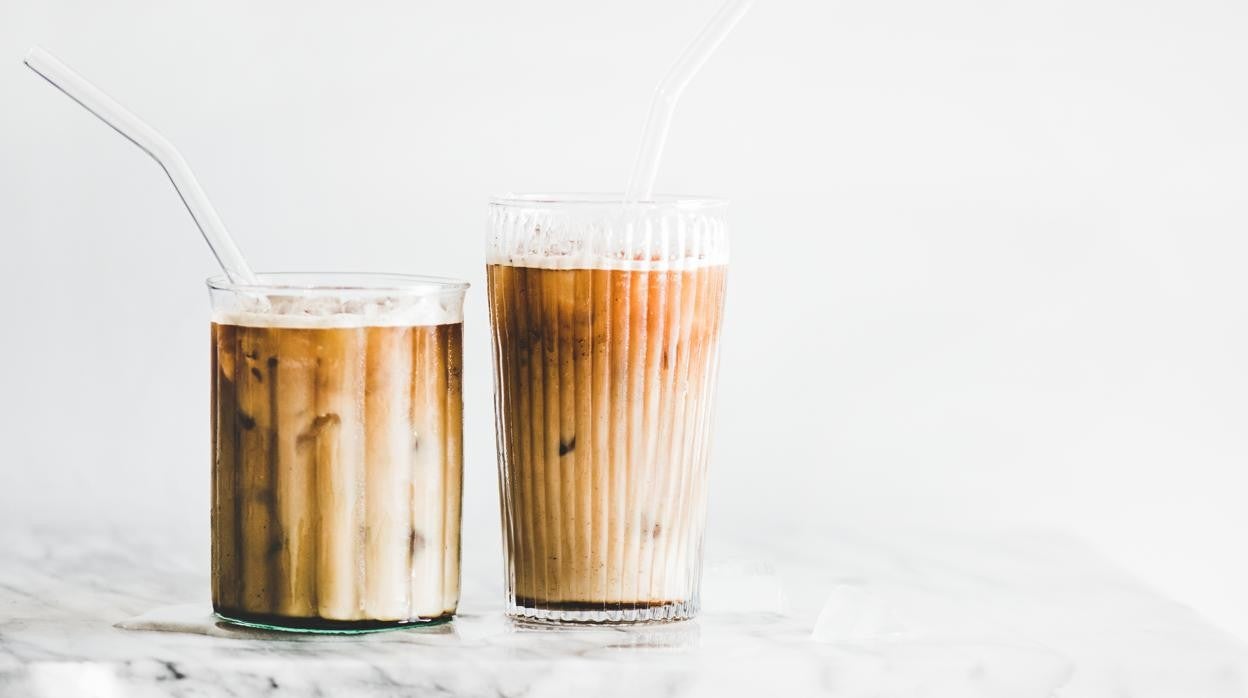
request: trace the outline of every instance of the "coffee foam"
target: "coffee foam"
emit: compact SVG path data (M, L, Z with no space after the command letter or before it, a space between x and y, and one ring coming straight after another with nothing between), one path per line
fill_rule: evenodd
M321 329L336 328L435 326L462 322L462 299L452 294L443 296L433 295L416 297L316 298L274 295L239 298L235 308L214 311L213 318L214 323L254 327Z
M575 254L566 255L556 254L520 254L512 255L494 253L487 255L487 264L546 269L569 270L581 269L635 271L677 271L724 265L728 262L726 254L698 257L683 257L675 259L629 259L597 255Z
M487 237L487 264L549 269L588 269L642 271L685 270L728 264L728 242L726 224L718 212L673 210L661 211L590 208L561 208L536 202L530 207L492 206Z
M687 270L728 264L728 244L722 230L712 229L697 235L639 235L635 236L591 234L581 237L575 233L554 228L536 228L530 232L507 231L496 235L487 243L487 264L535 268L568 270L579 269L639 271Z

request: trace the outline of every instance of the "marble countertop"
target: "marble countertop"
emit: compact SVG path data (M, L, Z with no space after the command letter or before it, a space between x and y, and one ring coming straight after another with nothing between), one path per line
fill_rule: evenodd
M253 695L674 696L778 695L1118 698L1157 697L1210 698L1248 695L1248 655L1241 644L1178 604L1160 597L1075 540L1037 532L953 534L835 530L796 534L777 540L714 541L704 584L704 612L696 621L652 626L555 629L516 623L502 617L496 569L466 569L461 614L450 625L349 637L293 635L236 629L215 623L208 612L206 560L171 534L117 530L80 533L29 529L0 533L0 696L249 696Z

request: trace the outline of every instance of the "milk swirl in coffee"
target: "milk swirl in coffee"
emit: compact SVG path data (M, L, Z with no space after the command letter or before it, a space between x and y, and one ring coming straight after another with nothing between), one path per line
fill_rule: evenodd
M215 610L227 618L276 626L319 629L358 629L447 618L456 610L459 588L462 405L461 392L461 316L432 303L404 306L401 301L305 301L273 297L233 312L217 313L212 324L213 600Z
M504 539L508 559L509 613L544 620L607 621L652 620L688 617L696 613L706 499L710 432L727 269L726 244L713 230L688 234L688 246L666 243L612 250L549 228L506 238L507 224L492 242L486 273L494 338Z

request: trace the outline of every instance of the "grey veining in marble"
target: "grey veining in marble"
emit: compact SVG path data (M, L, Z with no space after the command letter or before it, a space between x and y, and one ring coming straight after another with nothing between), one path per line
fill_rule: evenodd
M175 536L17 531L0 538L0 696L462 695L467 696L716 696L729 695L887 697L1227 698L1246 695L1248 658L1240 644L1185 609L1149 591L1079 544L1058 536L1027 534L991 535L867 534L839 531L735 545L707 568L704 614L695 622L630 628L553 629L503 619L495 580L477 570L466 575L460 616L449 625L352 637L295 635L238 629L215 622L208 607L205 561L179 547Z

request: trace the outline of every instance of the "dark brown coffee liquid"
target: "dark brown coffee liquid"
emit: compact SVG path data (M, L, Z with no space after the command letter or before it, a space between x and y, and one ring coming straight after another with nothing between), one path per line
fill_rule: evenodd
M409 327L291 328L212 324L212 589L214 609L227 618L288 627L347 629L442 618L453 614L458 602L462 461L461 324Z

